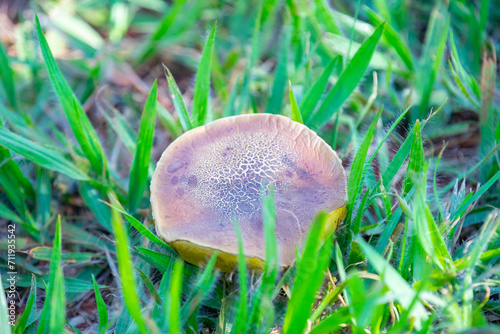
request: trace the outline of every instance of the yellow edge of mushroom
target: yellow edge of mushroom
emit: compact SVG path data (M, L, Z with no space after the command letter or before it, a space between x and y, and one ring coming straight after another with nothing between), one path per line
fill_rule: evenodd
M186 261L194 265L203 267L206 263L213 255L217 250L209 247L201 246L185 240L179 240L170 242L171 247L178 252L181 257ZM337 228L339 224L346 216L346 204L328 214L326 219L323 236L325 238L332 234ZM223 272L232 272L237 266L237 255L225 252L219 250L215 266ZM247 265L252 270L263 270L265 262L264 260L256 257L247 257Z

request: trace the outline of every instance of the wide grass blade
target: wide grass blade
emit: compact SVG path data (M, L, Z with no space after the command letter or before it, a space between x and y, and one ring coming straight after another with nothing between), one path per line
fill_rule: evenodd
M410 49L405 41L401 37L401 36L390 24L386 24L383 36L385 41L387 45L393 48L401 59L406 67L412 73L414 69L414 61ZM371 9L367 7L364 8L370 19L374 24L378 25L383 24L384 20L381 16Z
M13 333L20 334L24 333L28 323L31 314L36 312L36 307L35 303L36 297L36 280L32 278L32 283L29 297L24 310L18 321Z
M450 20L445 3L438 2L433 10L431 14L426 32L424 48L422 52L422 57L416 73L416 91L418 95L419 101L418 107L414 110L411 116L413 121L424 118L429 104L434 85L440 69L446 47L446 43L449 30Z
M348 225L347 229L349 232L348 236L342 244L342 248L345 249L350 242L351 238L351 219L356 201L361 192L364 178L365 163L368 151L375 133L378 120L382 113L382 108L377 114L371 124L353 160L347 186L348 200L347 209L347 213L345 221Z
M62 154L54 150L45 148L25 138L11 132L4 127L0 127L0 145L4 146L17 153L23 156L27 159L45 168L62 173L73 179L82 181L89 180L89 177L72 163L65 158Z
M199 126L204 124L207 116L210 91L210 76L212 65L212 57L214 45L216 29L217 24L215 23L208 38L203 50L200 62L199 61L198 67L193 95L192 117L196 120L196 125Z
M258 11L254 22L254 26L252 34L251 50L247 60L246 60L244 73L243 80L239 102L238 109L236 110L236 114L241 114L245 109L246 111L250 98L250 90L251 74L252 70L257 63L262 46L261 45L260 35L261 31L261 20L264 10L265 5L265 1L262 1Z
M94 287L94 291L96 302L97 309L99 317L98 332L99 333L105 333L108 323L108 313L106 305L99 290L99 288L96 282L94 275L92 275L92 278Z
M147 332L140 305L140 301L136 289L135 281L132 268L132 262L129 251L129 241L119 213L113 206L119 206L114 196L110 194L110 200L112 205L111 216L113 230L116 240L116 250L121 287L125 306L130 315L135 322L141 334L146 334Z
M23 220L13 211L11 210L2 203L0 203L0 217L4 218L11 221L18 223L22 223Z
M202 273L186 299L180 311L182 321L185 321L194 314L199 307L202 302L209 293L211 289L218 277L218 272L214 270L218 254L217 250L211 258L207 263L204 268ZM186 273L184 277L190 277Z
M14 79L13 72L9 63L8 57L5 51L4 46L2 42L0 42L0 75L2 82L6 95L7 100L8 100L10 105L15 109L17 109L17 102L14 83Z
M172 101L181 124L182 128L185 132L190 130L194 127L192 123L188 113L181 93L169 69L165 67L166 73L167 82L171 93Z
M53 244L53 249L50 262L49 281L48 289L46 289L45 300L41 314L36 334L55 333L63 333L65 325L65 312L64 279L61 266L62 233L61 230L61 218L59 215L56 225L56 229Z
M138 220L134 217L125 211L121 206L119 202L114 202L114 204L108 204L111 208L123 214L126 219L138 232L150 241L155 244L159 246L170 253L170 255L176 255L176 252L167 244L152 232Z
M135 152L130 173L128 200L129 207L129 211L134 212L138 207L148 183L148 171L151 158L151 151L153 143L154 133L155 129L156 109L157 83L155 79L150 93L146 101L141 119L137 142L135 148Z
M95 172L99 175L107 175L106 158L98 136L93 126L90 122L82 107L57 65L42 30L38 17L36 17L36 23L38 38L40 43L40 47L42 52L49 77L57 97L65 114L73 133L84 153L89 160Z
M423 171L420 173L420 177L417 181L416 189L416 193L414 197L413 212L412 216L413 216L415 225L416 233L421 246L428 256L441 271L453 272L454 271L452 258L447 248L443 238L433 218L429 207L426 203L426 181L427 171L425 166Z
M276 68L274 75L274 79L269 100L266 109L266 113L278 114L282 113L281 112L283 101L283 97L286 85L286 81L288 76L287 71L288 55L288 51L290 39L289 35L291 34L287 30L282 38L282 44L280 49L277 63Z
M275 232L276 224L276 209L274 199L274 191L271 185L267 190L263 185L262 194L262 212L265 246L265 257L264 272L262 276L262 282L255 293L252 302L252 306L249 319L250 325L250 331L258 332L262 321L267 328L271 326L274 316L274 310L271 303L273 298L273 293L276 282L279 267L278 258L278 246Z
M264 287L267 283L270 286L275 284L279 267L278 258L278 246L275 232L276 228L276 211L274 191L273 187L270 187L268 196L263 193L262 200L263 220L265 247L266 261L264 270L263 285Z
M306 328L313 306L314 300L323 280L330 261L330 255L333 248L333 244L331 240L322 241L326 215L321 212L315 219L311 226L304 248L302 256L298 261L297 266L297 271L290 300L286 312L283 327L283 333L287 334L292 333L303 333Z
M20 168L13 160L8 149L4 147L0 146L0 185L2 186L5 193L20 216L24 218L27 213L26 200L26 195L23 189L20 185L27 183L31 187L30 182L24 177ZM0 127L1 132L4 128ZM0 142L1 140L1 134L0 136ZM30 191L33 191L32 187Z
M244 253L243 243L240 226L234 217L233 223L236 234L238 241L238 266L239 288L239 298L240 298L237 312L236 313L236 318L233 333L247 333L248 324L247 320L248 316L248 307L247 284L247 270L246 259Z
M314 83L312 86L307 92L301 103L300 108L304 119L308 119L314 110L321 98L328 84L329 80L341 57L337 56L327 65L318 79Z
M339 332L344 328L343 324L349 322L350 315L348 307L342 307L319 322L310 332L310 334L314 334L333 333Z
M359 236L356 240L371 264L379 274L383 282L394 294L395 299L399 301L404 308L409 308L413 303L413 307L411 313L414 318L416 330L421 328L423 324L423 321L427 320L428 316L423 304L419 301L414 301L417 292L409 285L389 263Z
M16 187L18 192L25 193L17 199L21 200L26 196L33 199L35 198L35 192L33 187L29 179L25 177L20 167L11 159L11 155L8 148L3 147L0 144L0 173L4 174L8 176L10 182L15 182L18 186ZM0 128L4 127L0 116ZM8 188L4 186L4 189Z
M175 262L171 280L168 298L168 309L169 329L169 333L181 333L180 312L180 308L182 292L182 285L183 261L179 259Z
M90 209L97 219L98 222L107 230L111 232L112 231L111 220L111 212L109 207L105 203L105 197L95 188L88 182L81 182L79 185L79 191L82 198L89 209Z
M384 29L384 24L381 24L367 40L363 43L340 76L335 86L328 94L317 111L306 120L306 124L315 129L320 129L342 105L347 99L357 86L363 77L368 67L371 58L377 46Z

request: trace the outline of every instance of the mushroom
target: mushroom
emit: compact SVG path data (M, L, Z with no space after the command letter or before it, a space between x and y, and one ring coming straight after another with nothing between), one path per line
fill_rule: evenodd
M232 271L237 263L238 245L233 223L235 217L240 227L244 248L244 253L251 268L262 268L265 257L261 203L262 188L268 192L270 186L274 187L276 214L276 233L280 266L287 267L294 262L296 248L301 246L312 220L319 211L329 212L325 228L332 233L346 214L345 204L347 196L345 172L337 155L317 134L305 126L284 116L269 114L251 114L223 118L189 131L178 138L164 151L157 165L151 184L151 203L157 234L172 246L185 261L201 267L215 251L219 251L216 266L224 272Z

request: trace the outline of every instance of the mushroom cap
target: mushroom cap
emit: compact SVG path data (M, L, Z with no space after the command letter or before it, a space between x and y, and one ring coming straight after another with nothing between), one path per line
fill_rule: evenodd
M156 229L159 236L176 247L183 258L197 266L203 255L190 253L218 250L229 255L238 254L238 245L232 217L237 219L242 235L245 256L257 262L265 257L261 197L263 188L267 194L272 184L276 210L276 234L278 245L279 262L281 266L289 266L295 258L295 249L300 246L315 215L320 211L330 212L330 229L335 229L338 221L344 218L347 194L345 172L337 155L317 134L305 126L284 116L269 114L251 114L223 118L189 131L178 138L164 151L157 165L151 184L151 200Z

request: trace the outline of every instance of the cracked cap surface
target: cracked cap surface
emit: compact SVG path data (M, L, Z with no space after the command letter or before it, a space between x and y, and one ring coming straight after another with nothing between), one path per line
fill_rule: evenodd
M237 240L231 218L235 216L241 227L245 256L265 259L261 201L262 188L268 194L270 185L274 187L276 212L276 231L280 265L289 266L295 258L295 248L300 246L315 215L320 211L331 212L344 206L346 199L346 175L337 154L314 132L305 126L284 116L269 114L252 114L223 118L186 132L171 144L165 151L159 161L151 183L151 200L157 234L168 242L187 241L200 246L232 254L238 254Z

